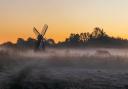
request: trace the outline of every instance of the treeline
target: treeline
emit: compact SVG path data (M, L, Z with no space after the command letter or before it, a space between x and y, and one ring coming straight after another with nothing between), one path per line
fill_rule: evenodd
M56 45L59 47L128 47L128 40L126 39L121 38L117 37L119 38L112 37L107 34L106 35L106 31L105 33L104 30L98 27L94 28L94 29L92 33L87 32L78 34L73 34L73 33L67 38L66 39L64 42L60 42Z
M90 32L81 33L79 34L71 33L69 37L65 39L66 40L61 42L55 43L54 39L44 39L45 41L45 45L48 47L76 47L80 48L81 46L81 48L86 47L128 47L128 41L127 39L119 38L112 37L107 34L106 35L106 31L105 33L104 30L98 27L94 28L93 32L89 33ZM18 38L17 42L16 44L12 44L11 42L4 43L3 45L7 46L11 46L10 45L15 47L15 46L17 47L32 48L34 47L36 40L31 38L29 38L26 40L25 40L22 38Z

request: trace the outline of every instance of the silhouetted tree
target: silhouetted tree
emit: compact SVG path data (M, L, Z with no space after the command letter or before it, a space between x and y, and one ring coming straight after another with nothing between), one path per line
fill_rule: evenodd
M70 45L75 46L79 44L80 40L80 35L78 34L70 34L69 41Z
M95 38L99 38L107 36L103 29L98 28L100 27L95 27L93 32L92 33L92 37Z
M56 42L52 39L48 39L47 41L50 45L54 45L55 43Z
M32 47L33 48L35 44L35 42L36 40L29 37L25 43L27 47Z
M45 46L49 46L50 47L55 46L55 41L53 39L49 39L45 41Z
M16 42L17 46L25 46L25 42L23 38L18 38L17 43Z
M0 46L9 47L15 47L15 44L11 42L6 42L0 45Z
M84 32L86 33L82 33L81 32L80 37L81 42L85 43L86 42L90 39L90 33L86 32L88 33Z

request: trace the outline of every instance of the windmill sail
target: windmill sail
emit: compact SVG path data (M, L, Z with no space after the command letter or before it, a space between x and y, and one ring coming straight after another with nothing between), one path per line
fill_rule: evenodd
M45 45L44 36L48 28L48 25L46 23L43 28L41 33L40 34L34 26L33 31L37 37L37 39L35 43L35 50L42 49L44 50L45 49Z
M48 28L48 26L49 25L45 24L42 30L41 35L44 36Z
M39 34L40 34L34 26L33 31L37 37Z

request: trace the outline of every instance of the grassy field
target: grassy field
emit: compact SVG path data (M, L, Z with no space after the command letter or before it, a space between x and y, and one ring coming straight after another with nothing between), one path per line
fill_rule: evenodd
M32 50L26 50L22 51L6 48L0 48L0 89L128 89L128 61L127 50L121 49L48 49L47 48L45 52L35 52Z

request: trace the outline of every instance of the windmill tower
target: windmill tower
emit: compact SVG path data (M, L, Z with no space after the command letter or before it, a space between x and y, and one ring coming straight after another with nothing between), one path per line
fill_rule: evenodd
M34 26L33 31L35 33L37 40L35 46L35 50L39 50L43 49L44 50L45 49L44 40L44 35L45 35L48 28L48 26L49 25L45 24L40 34Z

